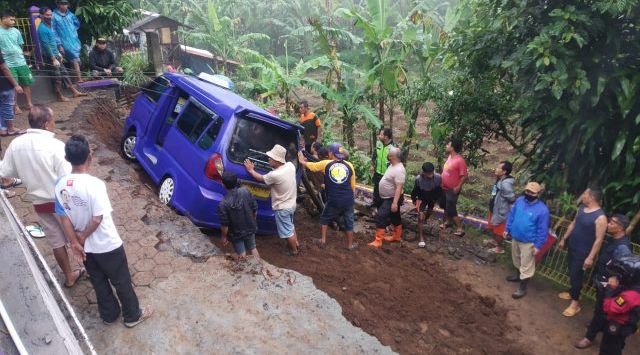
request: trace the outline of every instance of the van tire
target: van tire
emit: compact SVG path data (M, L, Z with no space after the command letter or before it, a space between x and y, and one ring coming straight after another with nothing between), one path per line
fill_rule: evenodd
M123 138L120 145L122 156L127 160L132 161L136 161L133 151L135 147L137 138L135 131L129 131Z
M159 190L158 194L160 202L168 206L170 206L173 199L173 195L175 190L175 182L171 176L168 176L163 179L161 184Z

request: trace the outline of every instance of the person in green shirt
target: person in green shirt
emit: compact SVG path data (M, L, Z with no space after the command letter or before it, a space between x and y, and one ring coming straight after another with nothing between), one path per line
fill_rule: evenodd
M372 208L377 209L383 200L380 198L378 186L389 165L388 155L389 151L392 147L396 147L396 145L393 141L392 135L392 130L389 128L381 128L378 133L378 140L372 156L371 168L373 189L373 197Z
M24 41L23 37L19 30L15 28L16 20L15 16L11 11L5 10L0 15L0 49L2 52L6 63L13 76L21 87L25 97L26 108L30 110L33 107L30 87L34 82L33 76L28 66L24 57L25 53L23 49ZM21 113L16 101L15 108L16 113Z

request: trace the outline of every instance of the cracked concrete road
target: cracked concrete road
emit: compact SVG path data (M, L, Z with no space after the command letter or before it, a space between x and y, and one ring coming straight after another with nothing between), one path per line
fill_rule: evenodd
M57 116L57 137L64 141L73 133L86 134L92 144L94 159L91 174L105 180L114 210L114 220L123 240L135 288L142 305L150 304L156 310L153 318L133 329L126 329L123 324L104 325L98 316L95 294L88 280L82 280L66 293L99 353L119 354L142 353L165 354L206 352L211 353L343 353L348 354L371 353L391 353L390 349L346 320L338 303L316 288L310 278L289 270L283 270L254 260L243 263L229 262L202 231L158 201L155 189L138 166L123 160L110 144L105 144L95 117L89 122L96 100L87 100L50 104ZM37 222L37 216L24 196L24 188L15 188L18 195L10 200L25 225ZM36 244L62 283L63 277L45 240L40 239ZM17 126L26 128L26 116L17 118ZM274 277L262 272L266 266ZM2 140L4 148L10 140Z

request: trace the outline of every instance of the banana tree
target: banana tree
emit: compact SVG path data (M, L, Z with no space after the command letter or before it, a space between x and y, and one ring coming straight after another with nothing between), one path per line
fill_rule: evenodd
M187 17L187 22L196 29L185 33L187 38L211 50L222 58L222 66L216 65L216 70L225 73L227 66L229 60L241 60L243 55L251 55L252 54L248 47L253 42L264 40L269 40L269 36L262 33L247 33L240 35L236 29L239 23L239 19L235 19L225 16L219 16L217 9L219 5L217 1L208 0L205 6L198 1L194 0L190 0L190 4L191 10Z

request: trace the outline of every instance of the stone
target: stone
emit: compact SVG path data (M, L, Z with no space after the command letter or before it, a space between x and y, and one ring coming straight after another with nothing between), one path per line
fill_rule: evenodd
M139 286L149 286L154 279L155 278L152 272L139 272L133 276L132 281L134 285Z
M173 258L175 257L169 252L160 252L154 257L154 261L159 265L164 265L171 264Z
M135 267L138 272L151 271L156 267L156 263L152 260L154 259L144 258L146 259L142 259L135 263L134 267Z

